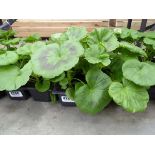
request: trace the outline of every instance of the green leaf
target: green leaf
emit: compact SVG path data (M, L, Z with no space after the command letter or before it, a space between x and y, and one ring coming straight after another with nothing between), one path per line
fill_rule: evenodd
M155 39L155 32L153 31L146 31L148 32L143 32L142 35L143 37Z
M56 82L58 82L64 79L65 77L65 73L63 71L63 73L56 77L50 80L55 83Z
M67 88L65 92L65 93L69 99L74 100L75 94L75 90L72 88Z
M119 41L118 43L117 39L112 30L104 28L98 28L94 29L91 33L89 33L87 40L88 45L90 46L95 44L99 44L103 46L104 48L105 46L106 51L109 52L113 51L114 50L118 47L119 47Z
M82 86L84 85L80 82L76 82L78 83L75 83L75 88L71 87L67 88L65 92L66 96L72 100L75 100L75 91L76 91Z
M6 31L7 30L1 30L0 28L0 38L5 39L11 38L12 37L16 34L14 30L10 29Z
M155 44L155 40L153 39L148 38L144 38L144 40L143 40L145 44L152 45L154 45Z
M69 39L72 40L79 41L85 37L87 33L87 31L85 27L69 27L66 33Z
M1 54L0 55L0 66L2 66L16 63L18 60L18 55L13 51L6 51L5 53Z
M45 78L53 78L59 75L75 66L78 62L79 61L79 57L84 53L84 50L80 43L72 41L67 41L60 45L60 46L57 44L56 43L48 45L40 49L36 52L32 53L32 58L31 56L32 62L32 68L34 73L38 75L42 76Z
M21 38L12 38L14 39L6 40L2 41L1 44L6 45L15 45L19 44L19 43L21 40Z
M27 83L32 72L31 65L31 63L29 62L21 69L16 66L17 65L12 65L4 66L0 67L0 91L7 90L15 90L19 88Z
M128 42L123 41L121 42L120 43L120 47L128 50L133 53L142 55L143 56L147 57L147 55L144 50L143 50L139 47L138 47L133 44L128 43Z
M109 58L109 54L107 52L106 54L105 48L101 47L100 47L97 45L94 45L90 46L90 48L86 49L85 54L85 59L90 63L94 64L98 63L102 63L104 66L108 66L110 63L111 62Z
M39 42L36 42L32 44L25 44L24 46L20 47L16 50L17 54L22 55L30 55L35 52L41 48L45 46L45 42L37 41Z
M42 40L41 39L40 35L38 34L35 34L31 35L26 38L24 38L24 41L27 42L32 43L38 41Z
M64 80L59 81L59 85L60 85L62 89L66 89L67 88L68 80L67 78L62 79Z
M92 69L87 72L86 77L87 84L82 84L79 88L75 90L75 100L76 104L79 108L80 110L91 114L95 114L102 111L109 103L111 100L110 96L108 94L108 88L111 83L111 80L109 76L102 72L102 71L95 68Z
M73 72L73 70L69 70L67 71L66 78L67 78L69 83L72 81L74 76L75 76L76 72L77 72L79 71L75 69Z
M78 81L75 85L75 91L76 91L81 87L83 86L83 83L79 82Z
M68 38L66 34L64 33L54 33L56 34L52 34L50 39L52 42L53 43L63 43L63 42L68 40Z
M138 85L143 86L150 86L155 85L155 67L154 63L141 62L135 59L131 60L129 60L124 63L122 67L123 75L125 78L133 82Z
M85 75L87 73L89 69L91 69L94 65L89 63L86 59L83 58L85 57L81 57L78 63L75 67L76 70L82 70Z
M35 86L36 90L38 90L40 92L44 92L48 90L49 90L50 86L50 81L45 79L41 80L38 80L36 81Z
M124 39L127 38L131 38L135 40L141 37L142 36L140 31L139 33L137 30L136 30L125 28L116 28L115 30L114 28L114 33L120 36L120 38Z
M152 46L155 50L155 40L153 39L148 38L144 38L144 40L143 40L145 44L149 45L153 45Z
M124 48L122 52L121 50L121 55L120 56L123 61L126 61L132 59L138 59L138 54L129 52L129 51L125 49Z
M118 82L112 82L111 86L110 84L109 93L110 95L117 104L121 106L126 110L129 112L140 112L145 110L147 106L147 104L149 100L149 96L147 90L143 87L138 86L133 83L129 81L124 79L123 82L123 84Z

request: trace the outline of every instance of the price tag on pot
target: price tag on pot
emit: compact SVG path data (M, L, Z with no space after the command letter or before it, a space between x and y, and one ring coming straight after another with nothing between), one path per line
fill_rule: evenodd
M61 96L62 103L63 102L74 102L74 101L70 99L66 96Z
M9 94L11 97L23 97L23 94L19 91L10 91Z

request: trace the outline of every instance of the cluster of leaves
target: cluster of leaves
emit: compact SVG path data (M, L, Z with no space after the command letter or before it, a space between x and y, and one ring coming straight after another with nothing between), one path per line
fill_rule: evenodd
M12 90L17 89L29 82L34 82L37 90L43 92L50 89L51 84L58 84L65 90L68 97L75 101L77 106L80 110L91 114L95 114L101 111L113 100L118 105L130 112L138 112L143 111L146 109L149 98L148 91L149 87L155 85L155 65L154 61L155 51L155 32L137 32L139 31L124 28L122 29L118 28L114 29L100 28L96 28L91 32L87 32L86 28L82 27L70 27L66 32L62 33L52 34L48 40L42 41L39 36L35 35L24 38L12 38L11 32L0 32L1 45L0 54L0 90Z

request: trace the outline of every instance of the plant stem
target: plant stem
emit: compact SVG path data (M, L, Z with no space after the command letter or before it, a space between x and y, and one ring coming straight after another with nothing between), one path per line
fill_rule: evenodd
M79 79L75 78L72 78L82 83L82 84L86 84L84 82Z

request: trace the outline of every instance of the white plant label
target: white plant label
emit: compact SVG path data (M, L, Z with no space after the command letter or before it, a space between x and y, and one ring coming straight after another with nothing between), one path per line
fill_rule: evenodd
M11 95L9 96L14 97L23 97L23 94L19 91L12 91L8 93Z
M74 102L74 101L70 99L66 96L61 96L62 103L63 102Z

